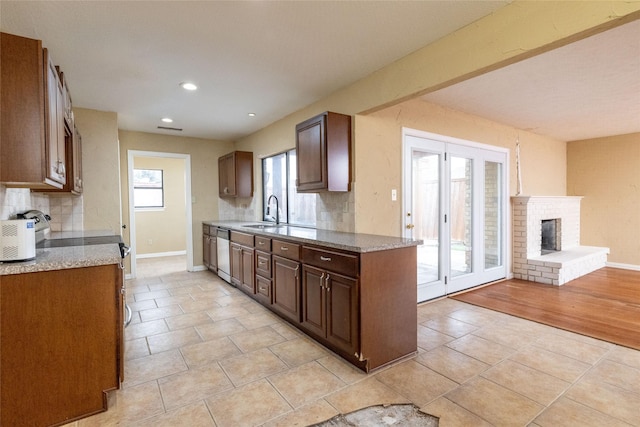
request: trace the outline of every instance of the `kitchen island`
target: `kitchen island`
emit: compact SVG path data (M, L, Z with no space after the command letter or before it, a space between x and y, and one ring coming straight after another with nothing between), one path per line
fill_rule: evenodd
M118 235L105 239L85 239L83 234L68 237L76 240L52 239L38 246L35 260L0 264L0 315L1 333L0 372L1 384L0 407L0 426L64 424L107 409L106 391L118 388L122 379L123 347L123 278ZM113 243L90 244L105 241Z
M412 356L417 353L417 247L422 241L410 239L355 233L348 233L271 223L258 223L235 221L204 221L203 232L211 241L212 228L230 229L230 249L231 283L311 337L366 372L371 372Z

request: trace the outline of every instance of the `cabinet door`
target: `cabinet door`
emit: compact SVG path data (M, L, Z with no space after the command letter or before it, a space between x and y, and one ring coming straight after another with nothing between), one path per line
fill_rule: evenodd
M255 294L254 278L255 274L254 269L254 249L242 247L241 255L242 259L242 273L241 286L244 291L251 295Z
M231 242L230 247L230 258L231 280L232 284L238 287L241 286L242 280L242 248L238 243Z
M64 109L62 89L59 81L57 72L53 63L46 50L44 48L45 62L47 68L46 89L45 91L46 101L45 105L46 109L45 117L46 127L45 147L47 162L47 169L46 178L61 184L66 184L65 173L65 149L64 126Z
M295 322L300 322L300 276L299 278L300 263L273 255L273 294L272 292L273 303L272 307L280 313Z
M207 268L211 267L210 266L210 250L211 246L210 243L211 239L209 235L203 235L203 265Z
M72 158L73 180L73 191L78 194L82 193L83 189L82 174L82 139L78 130L74 125L73 129L72 150Z
M352 278L329 272L325 278L327 286L326 291L327 324L326 333L326 337L329 342L351 354L357 352L359 348L358 329L359 331L358 310L358 291L357 280Z
M220 157L218 161L219 175L219 197L227 197L236 195L234 159L232 153L227 155Z
M297 180L297 191L307 191L323 189L327 189L327 167L325 115L320 115L304 122L296 126Z
M326 325L325 289L326 283L325 279L327 273L323 270L311 266L303 265L302 270L302 324L304 328L321 337L325 337Z

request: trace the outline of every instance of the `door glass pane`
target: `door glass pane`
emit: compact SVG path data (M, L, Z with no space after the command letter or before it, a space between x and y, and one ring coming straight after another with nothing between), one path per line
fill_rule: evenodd
M425 242L418 247L418 285L439 280L440 274L439 248L440 230L439 214L440 210L440 168L439 155L425 152L413 151L412 156L412 196L413 204L411 214L414 218L407 218L407 224L414 224L414 238L421 239Z
M464 158L451 156L451 171L450 208L451 246L451 275L454 277L472 272L472 160Z
M503 210L501 193L502 183L502 164L499 163L486 161L485 163L484 192L485 196L484 241L484 257L485 269L501 266L503 262L501 245L502 239L502 230L501 226L502 222L501 213Z

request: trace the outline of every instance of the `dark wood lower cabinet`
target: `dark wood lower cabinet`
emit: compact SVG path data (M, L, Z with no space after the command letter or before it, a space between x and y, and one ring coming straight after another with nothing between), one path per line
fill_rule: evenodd
M1 386L0 403L0 426L46 426L66 423L107 409L106 391L118 388L121 380L120 374L123 361L122 337L123 333L122 274L118 264L1 276L0 291L1 352L0 359Z
M211 227L207 225L203 225L203 265L208 269L214 272L217 272L217 239L216 235L217 229L216 227Z
M272 308L279 313L289 319L297 323L301 322L300 299L300 263L296 261L273 255L273 281Z
M302 277L302 327L318 337L327 341L352 357L357 353L359 348L358 331L358 292L357 279L351 278L335 273L303 264Z
M231 231L231 275L233 284L310 336L365 372L371 372L417 354L417 251L415 246L360 253L291 241Z
M255 294L254 267L254 249L243 246L231 241L230 248L231 282L240 289L251 295Z

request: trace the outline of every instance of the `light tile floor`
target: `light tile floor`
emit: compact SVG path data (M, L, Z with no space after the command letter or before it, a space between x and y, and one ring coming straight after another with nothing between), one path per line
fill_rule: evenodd
M69 425L78 426L303 426L374 404L411 402L440 419L440 426L640 426L640 352L448 299L418 305L418 356L369 376L357 370L242 293L208 272L186 273L184 257L138 260L138 279L127 281L129 303L134 311L134 321L126 330L125 380L121 390L109 394L109 411Z

